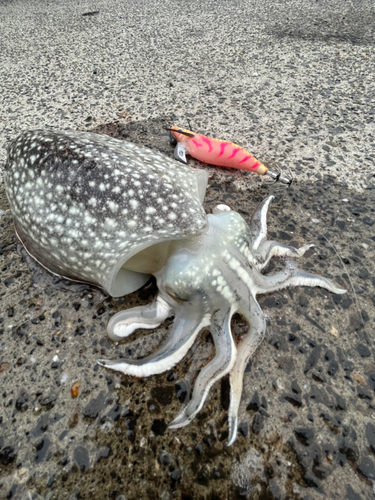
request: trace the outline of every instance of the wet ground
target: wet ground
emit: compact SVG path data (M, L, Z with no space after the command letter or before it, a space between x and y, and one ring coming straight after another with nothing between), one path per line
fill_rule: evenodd
M154 283L124 299L112 300L93 288L56 279L34 264L31 274L26 260L17 252L11 218L7 211L1 220L4 237L1 249L1 289L3 314L1 318L1 364L4 408L2 424L8 431L1 439L2 495L19 499L27 490L37 498L136 498L145 493L151 498L310 498L364 498L371 495L375 463L369 452L375 448L375 425L371 423L374 406L375 371L372 336L375 300L374 280L375 190L359 195L328 180L312 183L297 183L288 189L253 178L253 188L239 189L231 176L212 170L205 204L207 211L223 200L248 220L257 203L270 193L277 195L269 214L269 237L296 246L313 241L318 245L301 260L303 269L325 275L349 292L341 297L319 289L291 289L260 298L260 303L268 318L268 336L247 369L241 407L239 440L230 448L224 447L227 436L228 379L215 389L207 406L191 425L178 431L167 429L167 424L175 416L185 395L186 383L214 353L210 333L203 331L193 351L173 370L159 376L138 380L108 372L94 364L97 357L140 356L159 344L170 325L168 321L156 333L140 332L133 341L117 347L105 337L105 325L115 311L149 301L156 291ZM171 117L159 121L103 126L95 130L157 148L164 141L163 153L171 153L165 134L155 134ZM234 321L233 330L238 336L247 329L239 316ZM270 265L269 273L286 264L283 259ZM1 209L8 209L2 192Z
M172 154L163 126L173 123L242 144L271 168L293 171L296 181L289 190L250 174L209 168L210 177L205 206L208 211L217 203L226 203L248 220L257 203L271 193L276 195L268 217L270 238L296 246L311 242L317 245L298 262L301 268L327 276L349 292L340 297L319 289L290 289L259 298L268 319L268 335L247 368L241 406L239 438L231 448L224 447L227 433L228 380L215 387L208 405L188 427L177 431L166 429L185 397L186 384L214 353L209 332L202 332L196 346L174 370L148 379L129 379L96 366L95 359L144 354L159 344L170 327L169 321L155 332L141 332L130 342L116 347L104 333L108 318L121 309L150 301L156 290L154 285L115 301L96 289L54 278L27 259L17 247L2 181L0 185L0 403L0 498L35 499L221 499L374 499L375 463L375 432L374 409L375 369L373 338L375 310L374 52L374 9L371 2L321 1L315 2L174 2L80 3L64 1L54 3L17 1L0 3L0 169L5 161L5 143L24 129L41 128L95 130ZM239 316L232 322L235 335L240 336L247 328ZM268 269L271 274L285 265L285 260L275 260Z

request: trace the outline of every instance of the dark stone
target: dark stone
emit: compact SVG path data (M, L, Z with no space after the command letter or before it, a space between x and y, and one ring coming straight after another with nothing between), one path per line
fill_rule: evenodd
M157 402L153 400L149 400L147 403L147 406L150 413L158 413L160 412L160 408Z
M284 492L283 492L280 487L275 480L269 482L268 491L271 496L269 497L267 494L267 498L270 498L273 500L284 500L285 496Z
M331 407L331 400L326 392L323 387L319 387L315 385L311 385L311 388L310 393L308 397L312 400L316 400L316 403L321 403L328 407Z
M366 429L366 437L371 450L375 455L375 425L370 422L370 423L367 424Z
M258 435L262 429L264 425L265 417L261 415L258 413L256 413L252 423L252 430L254 433L254 434Z
M118 404L115 404L108 413L107 416L109 419L115 422L121 417L122 410L122 406Z
M363 499L360 495L355 492L350 484L347 485L346 499L349 500L363 500Z
M100 410L104 407L105 403L104 398L104 391L101 391L98 397L96 398L91 399L84 409L83 412L84 417L91 419L94 419L98 417Z
M173 386L159 386L161 387L156 387L152 388L151 393L152 398L156 399L159 403L163 406L167 405L171 403L173 399L174 391Z
M337 362L334 360L332 360L329 365L327 371L327 372L330 376L334 376L338 370L339 366Z
M198 474L196 482L201 485L207 487L209 483L209 479L208 475L206 471L203 470Z
M277 308L281 309L283 305L281 301L276 297L272 296L270 296L262 300L262 306L265 308Z
M278 367L284 371L288 374L290 374L294 371L295 363L293 357L283 356L285 357L280 357L278 360Z
M126 438L133 443L135 442L135 439L136 435L134 430L132 430L128 429L126 432Z
M332 350L328 350L325 354L325 360L330 361L335 359L335 356Z
M339 447L339 452L346 456L347 459L351 462L357 462L357 461L359 457L359 453L356 447L351 441L345 438L339 444L338 449Z
M155 419L153 422L151 429L154 434L156 435L163 436L167 428L167 425L164 419Z
M358 273L358 275L361 279L365 279L366 280L370 278L372 276L366 268L361 268Z
M158 462L162 465L168 466L172 462L172 458L170 454L166 452L162 452L158 459Z
M170 476L172 483L175 483L179 481L181 476L180 470L178 469L176 469L171 472Z
M371 226L374 224L374 220L369 217L365 216L362 220L366 225Z
M259 396L257 392L255 392L251 400L246 409L248 411L253 411L255 412L259 411L260 405L260 403Z
M313 380L321 384L326 382L326 381L321 375L316 373L312 373L312 376Z
M108 458L111 451L112 450L108 447L103 447L99 452L97 458L97 462L98 462L102 459L106 459Z
M300 343L300 339L293 334L289 334L288 338L289 342L296 344L299 344Z
M214 468L212 475L213 479L218 480L216 479L221 479L222 477L222 476L219 470L215 469Z
M77 327L74 334L75 336L79 336L83 335L85 331L85 327L81 325L82 326L77 326Z
M15 452L13 447L9 446L4 446L0 451L0 463L5 466L9 465L9 464L13 463L17 456Z
M133 430L137 427L136 426L137 423L135 418L127 418L125 424L127 429Z
M364 399L371 400L373 396L371 392L367 390L363 387L361 386L357 386L357 394L360 399Z
M308 487L311 487L316 488L319 486L319 482L316 477L315 477L309 472L307 472L303 477L303 479Z
M27 393L24 389L22 389L16 401L15 406L15 407L18 411L23 412L27 410L28 408L28 403L29 397Z
M35 459L36 463L40 463L44 460L48 460L52 455L52 453L51 452L47 453L49 449L50 443L49 439L45 437L37 442L36 447L36 451L37 451Z
M36 437L40 437L43 433L47 431L49 424L49 414L43 414L39 419L36 426L35 427L32 431L32 435Z
M238 432L239 432L245 437L249 436L248 435L248 430L249 432L248 425L245 423L241 423L238 427Z
M311 317L306 314L303 316L315 327L323 333L326 333L325 329L320 325L313 319Z
M175 384L175 389L177 398L178 398L181 403L184 403L190 395L190 389L188 385L187 385L185 381L180 381Z
M295 394L299 394L301 393L301 389L298 384L296 380L293 380L291 386L292 390Z
M41 406L47 407L45 408L48 410L49 410L54 407L57 396L55 393L51 393L46 396L42 398L40 402Z
M368 384L371 389L375 391L375 373L373 373L369 375L368 380Z
M196 456L200 457L202 455L203 451L203 447L201 443L199 443L194 447L194 451L196 455Z
M322 347L320 346L316 346L311 352L308 359L307 358L306 364L304 369L304 373L306 373L317 364L318 361L321 353Z
M87 449L85 447L81 446L77 446L74 451L73 456L74 460L81 471L83 472L89 468L90 466L90 462L89 453Z
M305 446L309 446L314 436L314 431L308 428L298 428L294 430L294 432L299 442Z
M297 463L304 469L306 470L310 468L313 463L316 467L321 464L321 451L317 444L312 443L311 445L307 446L302 446L298 444L292 439L290 439L289 443L294 451L296 456Z
M347 407L346 403L344 399L341 395L335 395L336 399L336 409L340 411L345 411Z
M319 416L320 416L333 433L337 434L339 431L339 425L337 421L328 413L321 412Z
M293 239L293 236L283 231L279 231L278 236L278 240L281 241L289 241Z
M226 377L221 380L221 391L220 396L221 404L222 408L226 411L228 411L230 404L230 386L229 379L230 378Z
M356 348L360 356L364 358L369 357L370 357L371 353L371 352L366 346L362 344L358 344Z
M50 488L55 481L56 476L54 475L50 477L47 482L47 487Z
M309 300L305 294L303 294L299 296L298 302L301 307L308 307L309 303Z
M372 482L374 482L375 480L375 464L371 457L364 457L361 461L358 466L358 472L364 476L367 479Z
M328 477L329 470L322 466L314 466L312 470L316 477L320 480L326 479L327 475Z
M284 395L285 400L287 401L295 407L301 407L302 405L302 401L300 395L294 394Z

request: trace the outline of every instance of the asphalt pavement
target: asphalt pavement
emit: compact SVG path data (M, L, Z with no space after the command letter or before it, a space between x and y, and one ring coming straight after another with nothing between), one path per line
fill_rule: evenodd
M375 482L374 361L375 281L375 80L374 76L375 6L370 0L238 1L62 1L0 1L0 378L3 390L0 400L0 498L34 499L147 498L249 499L373 499ZM271 192L277 196L269 214L269 231L273 238L288 244L317 243L299 266L326 275L349 290L341 299L317 289L286 290L264 297L260 302L268 317L268 334L247 370L241 407L239 438L232 448L225 448L228 383L218 384L201 416L180 431L165 428L179 411L185 383L214 352L209 334L203 333L195 350L172 371L146 379L128 379L99 368L94 360L128 351L140 356L158 344L172 324L167 322L152 336L139 335L127 346L115 346L105 335L106 323L114 311L148 301L155 292L154 287L116 301L89 287L54 279L26 259L17 247L1 174L6 160L6 142L28 129L74 129L106 133L174 155L163 127L173 124L242 145L268 167L296 179L291 189L269 183L254 174L207 167L210 177L205 208L224 201L248 220L257 203ZM232 325L238 337L246 330L240 317ZM269 271L284 267L279 261Z

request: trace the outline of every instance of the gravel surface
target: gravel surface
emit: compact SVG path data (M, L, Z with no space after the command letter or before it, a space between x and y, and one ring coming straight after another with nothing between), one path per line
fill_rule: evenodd
M241 406L239 439L230 449L224 446L227 434L228 380L215 387L208 405L188 427L177 431L166 429L184 400L185 384L213 352L211 336L203 331L196 346L174 370L148 379L129 379L97 367L95 359L144 354L161 342L171 323L167 321L154 333L141 332L128 344L116 346L104 335L107 321L117 310L148 302L156 292L155 284L117 301L90 287L56 279L28 259L16 243L0 173L0 379L2 384L0 420L0 498L35 499L226 499L374 499L375 465L375 368L373 338L375 315L375 224L374 33L375 7L367 0L356 3L343 0L270 2L242 1L89 2L1 1L0 6L0 172L6 159L5 143L25 129L42 128L92 130L122 138L174 155L162 126L176 124L244 146L270 168L293 172L296 181L289 190L248 173L208 167L210 178L205 207L208 211L219 202L227 203L248 221L257 203L272 192L276 197L269 212L269 233L272 238L296 246L309 242L317 244L299 262L301 268L324 275L349 290L347 295L337 296L320 289L290 289L265 296L259 301L268 318L268 334L247 369ZM232 327L237 336L247 330L241 318L236 316ZM274 272L286 264L275 260L268 270Z

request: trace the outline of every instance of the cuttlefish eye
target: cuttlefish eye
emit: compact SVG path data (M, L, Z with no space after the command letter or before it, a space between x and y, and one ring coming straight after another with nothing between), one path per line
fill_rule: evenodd
M222 204L220 204L218 205L212 209L212 213L215 214L225 212L230 212L231 210L231 209L228 205Z
M169 288L165 288L165 291L169 297L171 297L175 302L180 303L184 302L188 302L188 299L180 296L174 291L173 291L168 287Z

